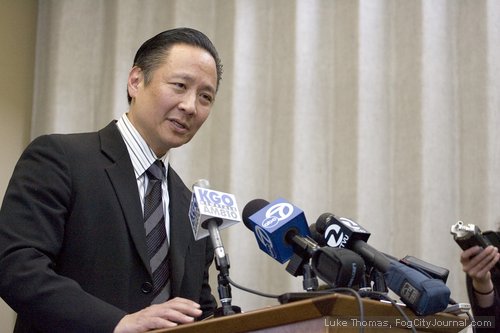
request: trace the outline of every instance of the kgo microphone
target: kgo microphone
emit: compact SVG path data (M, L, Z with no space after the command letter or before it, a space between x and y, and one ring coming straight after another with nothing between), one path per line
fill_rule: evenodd
M240 216L234 195L222 192L211 190L208 180L200 179L192 187L193 192L189 212L189 217L193 232L194 238L198 240L209 235L214 248L216 267L219 272L218 279L218 290L221 306L215 310L214 315L216 317L235 314L241 312L240 307L231 305L232 299L229 275L229 267L230 269L229 257L225 252L219 230L230 226L240 221Z
M189 217L191 224L194 237L197 240L210 236L214 249L217 265L223 267L228 266L227 257L224 250L219 230L230 226L239 222L241 218L234 195L209 189L209 182L204 179L196 181L192 188L193 192L189 212Z
M390 260L387 256L370 246L366 242L370 234L358 224L350 219L342 218L338 218L334 215L330 213L325 213L320 216L316 223L316 228L319 233L324 235L326 244L335 247L348 248L361 255L367 264L371 265L383 273L388 287L398 295L404 303L418 315L429 315L443 310L448 306L451 292L442 280L431 278L423 273L394 260Z

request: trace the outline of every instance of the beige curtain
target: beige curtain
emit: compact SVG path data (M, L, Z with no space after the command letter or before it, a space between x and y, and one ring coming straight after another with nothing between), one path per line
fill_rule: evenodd
M410 254L451 270L448 284L456 301L467 301L459 259L460 250L450 236L450 226L460 219L486 230L498 228L500 214L500 72L500 2L492 0L365 0L273 0L182 0L175 1L99 0L40 0L32 137L45 133L97 130L126 111L126 79L135 51L142 41L163 30L178 26L190 26L205 31L218 47L225 66L224 77L213 113L196 138L188 145L172 152L172 162L188 186L201 177L210 180L213 188L235 194L241 210L253 198L272 200L283 197L303 209L311 225L321 213L328 212L352 218L372 232L370 243L379 250L401 257ZM241 223L222 231L226 248L231 258L231 277L237 282L248 287L275 294L302 290L302 280L286 273L285 268L259 250L253 234ZM233 288L233 303L247 311L277 303ZM216 273L214 269L212 276L214 289Z

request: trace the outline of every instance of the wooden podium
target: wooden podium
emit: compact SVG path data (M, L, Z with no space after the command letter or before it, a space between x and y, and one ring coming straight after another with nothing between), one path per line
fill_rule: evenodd
M222 317L209 319L168 329L150 331L157 333L163 332L182 333L214 332L221 333L255 332L264 333L304 333L359 332L362 324L365 332L411 332L406 321L392 304L368 299L362 299L364 311L364 322L360 321L359 305L356 299L352 296L340 294L332 294L289 303L282 305L278 305L245 313ZM469 320L465 315L457 316L452 314L442 313L423 317L417 316L410 310L404 307L402 308L418 332L459 332L469 326Z

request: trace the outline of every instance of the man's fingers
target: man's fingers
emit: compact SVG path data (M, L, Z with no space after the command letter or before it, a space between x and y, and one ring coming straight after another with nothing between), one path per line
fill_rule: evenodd
M199 317L202 313L199 304L190 300L178 297L161 304L155 305L151 307L156 307L157 315L161 317L175 322L182 323L186 323L194 321L194 318Z
M152 305L142 310L132 314L126 315L119 323L115 329L115 333L131 333L142 332L153 329L166 328L177 326L179 324L183 324L193 322L196 317L200 316L202 312L198 303L182 298L175 298L164 303Z

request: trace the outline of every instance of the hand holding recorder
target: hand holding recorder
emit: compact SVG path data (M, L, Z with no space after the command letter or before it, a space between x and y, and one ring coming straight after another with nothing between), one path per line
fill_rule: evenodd
M451 233L459 246L464 250L460 257L463 271L471 278L472 288L475 295L474 299L477 299L477 303L480 307L485 308L490 307L494 301L494 287L491 270L495 267L500 268L500 256L499 252L500 242L500 238L497 232L489 231L483 232L476 226L472 224L465 224L461 221L459 221L451 227Z
M457 243L464 251L461 256L461 262L463 266L463 270L469 275L474 278L475 274L480 278L484 278L485 273L492 269L496 264L498 269L500 266L498 250L500 248L500 236L498 232L490 231L486 231L482 232L479 227L473 224L465 224L461 221L458 221L457 223L451 226L450 232Z

